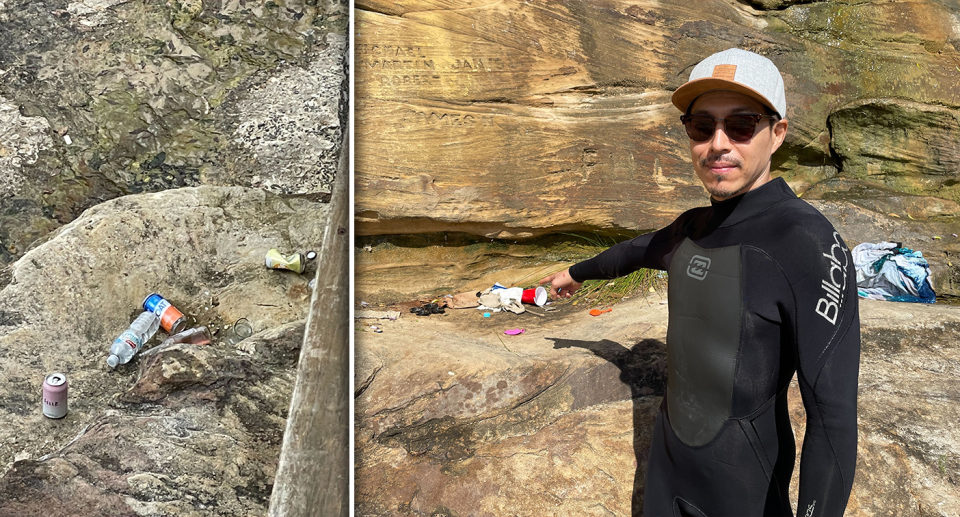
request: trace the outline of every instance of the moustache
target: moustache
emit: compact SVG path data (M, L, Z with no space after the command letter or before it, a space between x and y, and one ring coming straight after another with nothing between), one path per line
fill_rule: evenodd
M742 162L736 158L728 157L706 157L700 160L700 165L704 167L716 166L729 167L742 167Z

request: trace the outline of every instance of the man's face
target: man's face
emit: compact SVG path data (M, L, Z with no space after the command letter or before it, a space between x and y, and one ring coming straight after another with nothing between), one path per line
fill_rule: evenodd
M691 156L696 173L714 200L722 201L759 187L772 179L770 174L771 156L782 143L786 134L787 121L764 118L759 123L753 138L745 142L736 142L730 139L724 129L724 124L718 121L716 130L709 140L701 142L690 141ZM748 96L734 91L718 90L705 93L696 99L690 109L690 114L704 114L720 119L732 114L766 114L762 104Z

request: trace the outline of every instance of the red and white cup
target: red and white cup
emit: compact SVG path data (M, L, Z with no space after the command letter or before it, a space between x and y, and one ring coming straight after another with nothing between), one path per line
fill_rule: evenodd
M522 303L529 304L534 304L541 307L547 302L548 294L544 287L539 287L523 290L521 299Z

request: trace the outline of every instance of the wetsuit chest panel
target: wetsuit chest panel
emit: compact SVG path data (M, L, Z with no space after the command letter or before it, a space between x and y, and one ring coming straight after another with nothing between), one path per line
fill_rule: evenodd
M669 288L670 308L668 334L668 379L667 400L668 418L674 432L683 443L693 446L704 445L714 437L731 414L732 397L739 346L742 304L741 281L741 254L739 245L705 250L686 238L676 251L669 268Z

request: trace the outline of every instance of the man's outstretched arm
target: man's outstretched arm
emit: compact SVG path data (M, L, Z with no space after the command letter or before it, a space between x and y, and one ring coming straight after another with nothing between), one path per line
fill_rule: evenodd
M683 216L669 226L658 231L645 234L617 244L590 259L578 263L565 270L541 279L540 285L551 284L550 296L568 298L579 289L586 280L619 278L642 268L666 270L668 266L670 257L676 246L683 237L678 230L682 227Z

